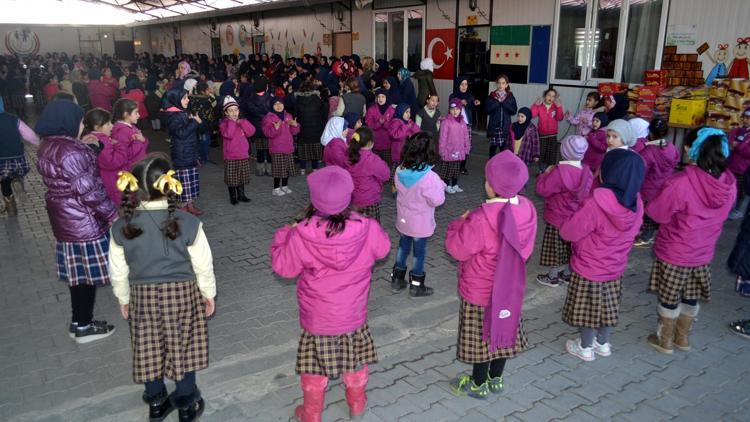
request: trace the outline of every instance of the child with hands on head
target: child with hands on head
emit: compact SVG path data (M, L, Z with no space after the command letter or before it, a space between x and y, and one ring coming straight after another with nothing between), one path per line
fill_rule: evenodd
M532 117L538 117L538 126L540 139L541 153L539 162L541 171L550 165L557 164L560 160L560 146L557 138L559 122L563 120L564 116L564 111L560 99L560 97L555 89L549 88L544 93L543 97L538 97L531 108Z
M239 202L247 202L251 200L245 196L245 184L250 182L249 144L248 139L254 135L256 131L255 127L246 119L240 117L239 105L233 97L226 95L223 105L223 109L225 116L220 122L219 129L223 139L223 155L225 167L224 172L224 180L228 187L231 205L235 205Z
M263 118L262 125L263 132L268 139L269 149L271 157L271 174L274 180L274 188L272 192L273 196L282 196L293 192L288 186L289 177L297 175L299 170L293 161L294 145L293 136L298 134L300 130L299 124L291 115L285 111L283 97L271 97L272 110Z

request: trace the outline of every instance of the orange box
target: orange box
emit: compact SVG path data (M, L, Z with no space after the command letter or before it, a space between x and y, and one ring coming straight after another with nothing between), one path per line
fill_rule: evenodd
M667 76L667 71L665 70L645 70L644 75L645 79L654 79L663 78Z
M677 53L677 46L665 46L662 53L672 55Z
M628 88L628 84L614 83L600 83L598 86L598 91L600 95L605 96L611 95L624 92Z

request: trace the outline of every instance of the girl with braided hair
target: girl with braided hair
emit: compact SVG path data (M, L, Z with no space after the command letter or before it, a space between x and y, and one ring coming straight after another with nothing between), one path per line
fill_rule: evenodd
M207 318L214 313L216 289L211 251L199 218L176 208L177 200L183 189L165 154L150 154L134 166L133 173L120 172L116 185L122 194L121 207L122 217L113 224L110 232L109 259L113 291L120 304L122 316L129 321L133 351L133 381L146 385L143 400L149 405L149 420L163 420L175 408L179 409L179 421L194 421L203 412L204 403L195 381L195 372L208 367L208 343ZM164 377L175 380L177 390L167 395Z

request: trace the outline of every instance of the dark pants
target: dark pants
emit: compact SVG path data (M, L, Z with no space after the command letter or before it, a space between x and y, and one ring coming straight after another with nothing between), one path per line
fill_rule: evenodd
M91 323L93 316L93 311L95 302L96 290L96 286L86 285L79 285L77 286L69 287L71 298L72 320L73 323L77 323L79 327L85 326Z
M306 169L308 160L303 160L301 159L297 161L299 161L299 165L300 169L304 170ZM318 169L319 165L319 161L317 160L310 160L311 168L314 170Z
M499 358L488 362L477 363L473 364L472 378L477 386L485 383L488 379L488 375L493 378L497 378L502 376L506 360L505 358Z
M11 178L7 178L0 181L0 189L2 193L3 196L8 197L12 196L13 193L12 188L12 180Z
M176 386L175 395L177 397L182 397L191 395L195 391L196 385L196 375L194 371L184 373L183 379L179 381L175 381ZM166 387L163 380L145 382L145 390L147 395L152 396L156 396L163 391Z

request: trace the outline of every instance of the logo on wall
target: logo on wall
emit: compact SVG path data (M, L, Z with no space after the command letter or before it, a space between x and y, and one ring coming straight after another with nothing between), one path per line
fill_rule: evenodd
M37 54L40 48L40 41L38 35L33 31L24 28L7 32L5 36L5 44L6 48L11 54L28 55L33 55Z
M252 41L248 35L247 30L244 24L241 24L240 26L238 38L239 45L242 47L252 43Z
M443 79L452 80L455 75L455 65L456 35L455 29L434 29L432 30L427 30L425 36L427 45L426 56L432 59L434 63L433 75L435 79Z
M228 46L233 46L234 40L234 31L232 26L231 25L227 25L225 32L225 39Z

